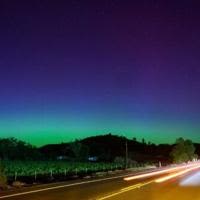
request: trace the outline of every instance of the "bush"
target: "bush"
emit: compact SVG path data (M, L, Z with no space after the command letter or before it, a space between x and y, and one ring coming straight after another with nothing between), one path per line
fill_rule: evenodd
M129 158L127 162L129 168L130 167L138 167L138 165L137 161L133 160Z
M0 190L6 189L7 187L7 178L5 174L4 168L1 162L0 163Z
M24 186L25 184L25 183L18 181L14 181L12 184L13 187L20 188Z
M115 157L114 162L115 163L123 165L125 164L125 158L123 157L117 156L119 157Z

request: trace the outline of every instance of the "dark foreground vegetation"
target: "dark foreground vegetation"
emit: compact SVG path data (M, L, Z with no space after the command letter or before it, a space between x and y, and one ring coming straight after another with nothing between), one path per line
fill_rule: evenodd
M169 164L173 162L178 163L190 161L197 159L200 152L200 144L194 144L189 140L185 140L181 138L177 139L176 143L172 145L168 144L161 144L157 145L146 141L144 139L140 142L136 138L130 139L123 137L110 134L105 135L90 137L72 142L66 143L46 145L38 148L19 140L12 138L0 139L0 156L1 160L0 167L0 188L5 188L8 182L10 184L18 182L32 183L37 182L43 183L46 182L66 180L75 178L88 177L98 173L108 173L109 171L120 170L127 168L134 167L136 168L148 165L153 165L157 166Z

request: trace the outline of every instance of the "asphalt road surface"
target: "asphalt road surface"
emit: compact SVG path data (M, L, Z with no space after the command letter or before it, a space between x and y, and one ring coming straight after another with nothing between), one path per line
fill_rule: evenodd
M46 185L20 189L17 191L11 192L0 193L0 199L11 200L90 200L94 199L98 200L102 200L106 199L111 200L179 200L177 199L186 200L200 200L200 164L193 166L176 167L169 170L163 169L159 169L153 172L145 172L141 174L137 175L130 175L124 178L124 176L110 177L99 179L90 179L79 182L75 181L67 182L63 183Z

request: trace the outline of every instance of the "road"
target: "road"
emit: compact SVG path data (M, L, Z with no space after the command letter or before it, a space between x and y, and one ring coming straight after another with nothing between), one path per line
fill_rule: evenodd
M187 200L191 199L194 200L200 200L200 164L196 165L186 166L180 166L172 168L166 169L159 169L153 172L146 172L139 174L125 176L120 176L104 178L100 179L90 179L79 182L75 181L68 182L63 183L39 186L36 186L32 188L26 188L20 189L16 192L11 192L1 193L0 199L11 200L90 200L94 199L99 200L133 200L178 200L176 199Z

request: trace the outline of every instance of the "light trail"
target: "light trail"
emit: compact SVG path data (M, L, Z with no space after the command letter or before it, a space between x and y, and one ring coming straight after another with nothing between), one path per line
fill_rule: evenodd
M129 177L125 177L124 180L127 181L138 179L150 177L163 174L165 173L169 173L175 171L181 170L183 169L192 167L198 165L199 167L199 163L195 163L191 164L182 166L175 167L167 169L163 169L158 171L146 173L144 174L136 175Z
M172 168L159 171L148 173L135 176L129 177L124 178L124 180L130 180L147 177L157 175L164 173L178 171L180 172L178 172L162 177L163 178L154 179L151 181L146 182L142 183L140 183L127 187L123 188L120 190L114 193L112 193L100 198L97 198L97 200L103 200L108 199L115 196L119 195L123 193L128 192L132 190L138 189L146 185L153 183L160 183L176 177L180 176L189 172L196 169L200 168L200 163L193 163L187 165L175 167Z
M183 187L187 186L185 187L190 186L194 186L192 187L196 186L200 186L200 172L199 171L194 174L190 175L191 176L184 178L186 179L181 180L180 185L181 186L185 186Z
M165 176L166 177L159 178L154 181L157 183L159 183L170 180L170 179L180 176L196 169L200 168L200 165L197 165L199 166L188 168L190 169L186 169L182 171L169 175Z

